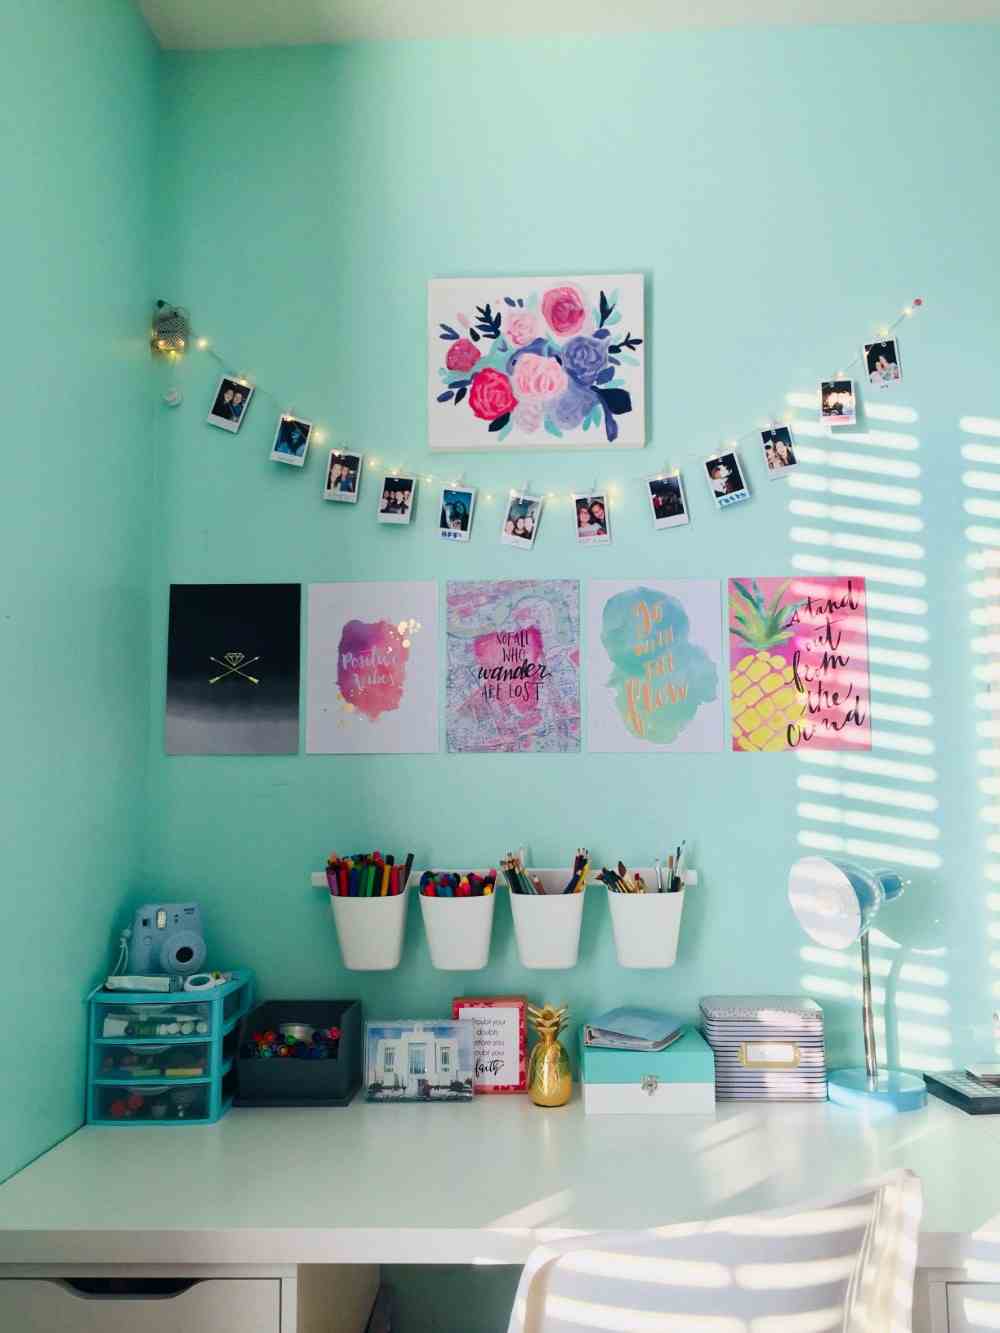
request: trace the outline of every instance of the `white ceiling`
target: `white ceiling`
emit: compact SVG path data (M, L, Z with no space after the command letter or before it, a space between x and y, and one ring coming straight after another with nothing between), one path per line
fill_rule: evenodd
M1000 19L1000 0L806 0L508 0L492 5L480 0L310 0L136 0L162 46L168 49L216 49L340 42L353 40L461 37L533 37L565 33L613 33L661 31L679 28L782 24L822 24L872 22L962 22Z

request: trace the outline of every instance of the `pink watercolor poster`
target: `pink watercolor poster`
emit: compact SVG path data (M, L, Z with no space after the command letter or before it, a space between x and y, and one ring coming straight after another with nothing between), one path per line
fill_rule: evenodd
M871 748L870 696L865 582L864 578L815 576L789 578L729 579L730 700L733 751L766 752L794 750L867 750Z
M508 581L452 581L447 585L447 656L446 717L448 752L574 753L580 750L579 641L579 583L574 580L516 580Z
M346 582L309 585L307 753L435 753L438 748L438 661L437 588L434 582Z

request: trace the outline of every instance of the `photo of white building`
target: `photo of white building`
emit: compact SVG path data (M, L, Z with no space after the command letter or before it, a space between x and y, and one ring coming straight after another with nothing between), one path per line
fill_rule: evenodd
M441 1100L464 1099L472 1097L473 1055L473 1024L471 1020L437 1021L415 1021L390 1024L367 1024L366 1029L366 1082L368 1097L373 1100Z

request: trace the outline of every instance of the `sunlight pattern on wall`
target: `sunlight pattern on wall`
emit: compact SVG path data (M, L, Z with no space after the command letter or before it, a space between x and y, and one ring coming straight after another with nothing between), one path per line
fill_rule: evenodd
M892 865L916 877L941 870L938 776L935 759L931 637L927 625L927 553L917 411L906 404L866 402L857 427L833 432L819 417L818 395L812 390L787 394L788 405L800 410L793 428L802 468L788 477L792 569L806 574L863 575L867 581L872 751L864 753L798 752L797 842L807 852L854 858L869 865ZM943 950L918 951L879 929L870 934L876 1025L883 1062L923 1070L951 1068L952 1037ZM860 958L855 950L840 952L807 945L800 948L802 989L833 1011L839 1006L851 1012L843 1026L851 1032L860 998Z
M964 463L974 465L963 470L964 510L969 518L977 520L966 527L965 536L970 548L966 561L970 576L968 586L971 602L970 617L975 695L979 801L978 816L984 830L982 870L987 884L1000 882L1000 835L994 831L1000 822L1000 689L994 688L1000 680L1000 500L987 498L1000 492L1000 446L989 442L1000 436L1000 418L965 416L958 423L964 438L960 453ZM986 940L1000 946L1000 894L991 890L984 895ZM988 959L993 978L989 987L994 1008L1000 1008L1000 947L990 947ZM1000 1054L1000 1040L994 1034L994 1051Z

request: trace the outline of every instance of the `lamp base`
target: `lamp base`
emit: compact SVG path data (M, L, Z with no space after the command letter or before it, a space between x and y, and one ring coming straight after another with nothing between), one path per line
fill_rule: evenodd
M830 1071L828 1078L828 1095L831 1102L860 1110L871 1106L873 1102L899 1112L918 1110L926 1106L927 1098L926 1084L921 1076L890 1069L880 1069L874 1080L869 1080L865 1068L849 1068Z

